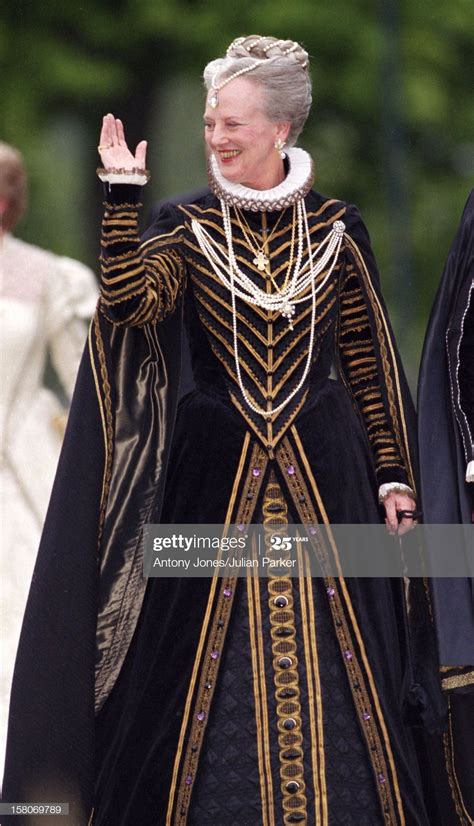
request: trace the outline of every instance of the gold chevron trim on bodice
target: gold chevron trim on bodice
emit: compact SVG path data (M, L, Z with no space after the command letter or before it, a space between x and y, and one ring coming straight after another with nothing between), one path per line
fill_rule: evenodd
M268 420L251 409L242 397L236 373L233 333L232 295L216 274L200 248L192 229L191 220L197 220L210 234L224 261L228 256L227 242L220 211L193 205L181 208L186 217L185 242L187 250L187 267L192 285L199 317L206 331L211 348L225 370L231 399L252 430L257 434L268 450L272 450L300 409L307 393L307 387L302 387L285 408ZM308 296L308 300L297 305L291 326L281 314L258 307L236 298L236 314L239 363L245 391L256 407L267 410L277 407L298 384L305 368L311 333L311 287L307 287L298 297ZM288 277L289 263L295 247L295 209L289 208L277 214L262 212L257 215L239 214L234 210L231 215L233 245L237 263L259 288L273 294L280 290ZM317 297L315 341L334 324L340 266L338 261L329 279ZM339 202L329 201L316 212L308 212L312 254L317 261L319 246L331 230L332 224L345 213ZM264 272L257 264L256 248L262 250L268 262ZM328 274L327 268L316 277L315 286L319 286ZM303 275L308 269L309 263L307 251L300 271ZM255 249L250 248L249 237Z
M310 387L327 378L332 353L339 376L362 422L369 441L378 480L413 482L396 353L378 291L378 277L363 224L355 208L312 192L304 199L314 265L320 259L322 247L338 220L347 226L334 268L319 272L315 279L317 294L311 369L307 369L312 327L311 285L306 286L307 301L296 304L291 326L279 311L271 311L237 297L234 314L230 290L214 270L200 243L205 236L222 260L224 271L229 254L222 210L215 198L209 194L188 205L165 205L147 239L140 244L138 228L138 203L108 201L103 222L101 263L102 267L100 310L115 326L141 326L160 322L175 310L187 290L192 294L198 317L225 379L230 400L270 456L310 395ZM230 208L232 242L237 264L260 290L274 295L287 283L297 256L298 232L295 227L296 210L292 204L287 209L252 212ZM304 239L300 275L306 273L310 262ZM236 328L240 381L236 371L234 320ZM198 240L193 227L208 233ZM252 408L262 411L278 411L268 417ZM128 198L138 197L131 186Z

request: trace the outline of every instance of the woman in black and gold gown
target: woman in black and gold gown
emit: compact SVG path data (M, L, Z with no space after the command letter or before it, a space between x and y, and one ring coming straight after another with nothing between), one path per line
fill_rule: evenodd
M37 723L21 689L28 667L18 658L7 787L24 799L40 788L75 800L77 822L105 826L308 824L360 826L429 826L410 732L401 719L407 656L398 584L391 581L295 578L142 579L139 535L145 522L248 524L378 523L383 500L388 530L399 530L396 511L406 511L401 527L407 529L416 503L410 444L412 426L410 402L380 292L377 272L366 229L356 208L312 191L312 163L307 153L293 146L308 114L311 96L307 54L297 43L253 36L235 40L224 58L207 66L206 141L209 152L209 192L191 203L165 206L140 242L137 220L147 145L140 143L134 156L127 148L122 122L107 114L99 142L107 200L102 235L102 295L90 335L65 452L76 456L74 470L65 458L56 483L62 510L59 519L54 497L24 632L24 645L43 650L37 612L52 546L64 541L76 565L73 591L54 597L81 625L74 642L58 627L63 659L50 649L50 674L37 677L43 720L54 721L61 703L68 737L49 724L42 746L26 746ZM189 340L196 389L177 402L182 324ZM91 626L81 619L98 600L94 727L89 663L94 644ZM84 562L84 536L99 539L100 584L96 592L94 561ZM14 755L23 759L24 781L15 781ZM94 480L84 492L77 480L94 469ZM66 514L77 528L60 533ZM80 726L80 748L69 748ZM339 380L328 378L334 362ZM95 741L96 769L90 768ZM65 650L75 653L64 665Z

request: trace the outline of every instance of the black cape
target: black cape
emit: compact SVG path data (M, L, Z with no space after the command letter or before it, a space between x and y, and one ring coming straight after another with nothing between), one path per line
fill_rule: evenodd
M94 780L94 712L102 705L122 663L141 607L146 581L142 575L141 528L159 513L179 385L181 342L180 308L164 323L146 330L114 328L97 312L91 326L79 373L62 451L34 573L20 639L12 687L3 800L44 802L46 789L49 802L71 802L70 816L39 816L39 824L88 824L93 804ZM98 548L100 543L100 563L97 555L83 550ZM27 815L25 822L32 824L36 819ZM16 816L12 822L19 824L23 820ZM39 665L32 672L32 661Z
M93 320L81 367L60 463L41 544L22 631L13 684L4 788L6 801L44 801L45 789L51 802L70 802L71 814L67 817L15 818L15 824L86 826L91 817L94 793L94 713L103 706L123 662L142 604L146 583L142 575L141 532L145 523L158 521L177 402L181 366L182 304L160 325L147 325L144 329L114 327L98 312ZM187 631L175 635L180 650L173 652L183 664L183 682L196 645L209 586L203 579L201 588L183 579L187 612L181 619ZM169 717L170 739L176 738L180 720ZM100 547L100 555L84 551ZM38 668L32 672L32 661L38 662Z
M422 355L419 380L418 399L419 451L422 507L425 522L436 524L470 524L472 509L471 491L465 480L466 465L473 457L468 423L459 414L456 396L453 392L453 378L459 369L460 340L468 334L472 345L474 334L471 321L469 332L464 327L469 312L472 319L472 288L474 276L474 189L468 198L457 233L451 246L429 320ZM473 582L467 579L434 579L432 583L433 606L436 622L441 665L466 665L474 663L474 613ZM465 384L474 382L474 354L471 350L463 365Z

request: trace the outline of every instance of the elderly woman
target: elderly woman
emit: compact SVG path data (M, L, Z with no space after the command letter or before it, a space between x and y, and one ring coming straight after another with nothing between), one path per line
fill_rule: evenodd
M102 291L45 534L18 663L9 766L22 760L22 781L12 767L7 772L8 795L21 799L48 795L75 802L75 822L97 826L259 824L428 825L410 733L401 720L400 704L405 667L395 590L389 582L297 579L142 579L139 536L145 522L249 524L378 523L380 500L391 533L411 525L415 506L409 434L410 404L379 290L379 280L367 233L356 208L313 191L313 163L306 152L294 147L311 107L308 55L298 43L251 35L233 42L224 58L207 65L204 123L211 190L190 204L166 205L140 242L137 220L141 185L146 183L145 141L129 151L121 121L109 114L104 118L99 146L107 195L102 240ZM177 402L182 325L189 339L196 389ZM56 644L47 646L39 617L47 577L56 584L54 613L47 626ZM48 669L37 669L33 691L26 697L27 647L48 658ZM89 618L95 600L96 544L99 542L98 628ZM95 647L95 722L93 726L92 660ZM327 378L334 359L340 380ZM85 491L79 482L85 472L90 480ZM95 772L90 756L95 741Z

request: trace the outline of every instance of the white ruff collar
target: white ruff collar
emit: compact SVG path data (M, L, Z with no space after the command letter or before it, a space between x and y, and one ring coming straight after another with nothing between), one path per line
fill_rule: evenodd
M230 205L253 211L271 211L284 209L304 197L311 188L314 179L313 166L312 160L308 153L300 148L293 147L286 151L289 167L288 173L284 181L275 187L267 190L256 190L228 180L221 174L215 156L211 154L208 165L208 172L210 188L216 196Z

